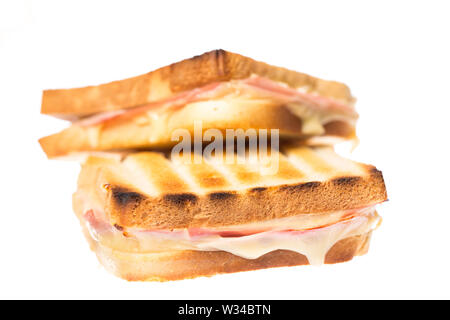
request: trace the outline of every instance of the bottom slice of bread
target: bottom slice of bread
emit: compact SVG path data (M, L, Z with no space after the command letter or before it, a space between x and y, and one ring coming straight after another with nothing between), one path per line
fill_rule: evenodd
M303 255L289 250L277 250L266 254L256 259L247 259L222 251L202 251L184 250L159 253L134 253L118 251L105 246L94 240L85 228L84 232L93 250L101 263L107 270L124 279L131 281L165 281L186 279L212 275L270 268L304 265L308 265L308 259ZM325 258L325 264L331 264L349 261L355 256L365 254L368 250L371 234L370 232L364 234L343 239L336 243L328 252Z

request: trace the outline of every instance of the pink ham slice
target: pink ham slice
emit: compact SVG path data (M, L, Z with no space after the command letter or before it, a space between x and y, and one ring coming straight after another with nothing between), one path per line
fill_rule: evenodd
M78 121L74 123L81 126L90 126L95 125L114 119L121 117L131 117L151 110L163 108L178 108L195 101L205 100L223 84L218 82L219 83L213 83L203 87L184 92L163 100L149 103L139 107L132 108L100 113Z
M316 94L303 92L280 84L269 79L260 77L253 77L242 81L245 84L257 89L270 93L272 96L277 97L281 100L296 101L306 104L311 107L315 107L324 110L334 110L357 116L353 108L353 107L326 97L320 96Z
M330 111L342 113L351 118L358 118L357 114L352 106L337 101L330 98L320 96L316 94L303 92L287 87L268 79L260 77L252 77L247 79L234 81L233 84L244 89L256 91L262 94L284 102L297 102L302 103L312 108L316 108L325 111ZM75 124L82 126L91 126L100 124L114 119L121 118L130 117L153 110L170 108L175 109L180 108L189 103L210 99L218 97L230 87L227 86L230 82L217 82L198 88L175 95L167 99L154 102L138 107L101 113L75 122Z
M295 229L273 230L269 227L259 228L251 228L242 230L226 230L203 228L190 228L182 230L169 230L163 229L141 230L145 233L162 234L181 237L182 238L186 235L185 231L187 231L188 236L191 238L199 238L209 236L219 236L223 238L238 237L248 236L270 231L279 234L283 234L287 233L294 234L299 234L331 226L340 223L347 223L364 214L365 210L375 207L373 205L362 208L347 210L343 216L338 220L324 225L320 225L316 227L300 230ZM103 233L109 231L123 230L123 227L115 228L100 217L101 215L91 210L87 210L83 216L85 220L96 233Z

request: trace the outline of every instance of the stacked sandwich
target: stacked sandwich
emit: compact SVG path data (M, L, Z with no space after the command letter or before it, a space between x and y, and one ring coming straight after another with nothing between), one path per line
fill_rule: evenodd
M374 207L387 199L382 173L374 167L342 158L333 151L333 142L356 139L355 124L358 117L353 105L354 101L347 86L341 83L323 80L304 74L273 66L233 53L217 50L132 78L91 87L44 91L41 112L71 121L71 125L65 130L41 139L41 146L49 158L84 155L77 190L73 197L73 206L92 249L106 268L126 280L172 280L273 267L344 262L367 252L371 233L381 221ZM209 130L224 134L231 129L256 132L268 131L268 140L280 139L280 144L270 144L267 157L261 157L260 145L255 149L248 144L243 153L229 147L223 152L204 153L205 146L200 141L200 148L184 148L182 157L175 157L172 151L179 141L173 139L173 133L180 129L194 136L199 122L201 136ZM224 161L225 156L236 161Z

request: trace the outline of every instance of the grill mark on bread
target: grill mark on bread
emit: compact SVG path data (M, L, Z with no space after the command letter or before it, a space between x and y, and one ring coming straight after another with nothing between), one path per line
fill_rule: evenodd
M334 178L332 181L333 184L338 185L351 185L357 183L362 178L358 177L353 177L349 176L347 177L342 177Z
M114 226L117 230L122 231L125 229L121 226L117 224L114 224Z
M226 188L230 186L229 182L226 179L221 173L216 170L210 165L205 162L201 164L191 164L186 166L186 171L188 171L192 177L192 178L201 188L206 189L213 189Z
M253 184L261 181L261 174L256 170L252 169L250 165L246 163L242 163L238 162L243 159L240 159L235 153L234 158L232 165L225 162L224 168L226 168L235 179L237 184Z
M209 194L208 197L212 200L224 200L231 199L237 197L237 194L234 192L228 192L222 191L224 192L214 192Z
M226 75L226 71L224 67L225 65L224 61L226 52L224 50L220 49L214 51L215 55L215 56L217 68L217 72L219 77L222 78Z
M305 174L303 173L298 169L291 163L289 161L282 153L279 153L279 168L276 176L282 179L301 179L305 177Z
M327 212L357 208L370 204L385 201L387 197L382 174L373 166L345 160L331 151L321 152L321 148L313 148L314 152L337 169L332 177L322 180L323 174L308 169L309 163L305 160L304 167L296 168L303 177L281 178L277 175L259 175L259 179L251 183L238 180L228 164L206 160L207 166L182 163L183 170L176 170L178 164L173 160L168 160L154 152L146 152L129 154L127 162L139 162L140 166L130 166L123 171L125 164L116 159L90 157L82 169L79 185L81 189L90 184L98 186L100 195L106 194L105 212L111 221L125 228L139 226L145 228L163 228L212 227L228 224L239 224L275 218L279 218L302 214ZM165 181L178 174L178 171L184 171L197 181L205 179L205 184L200 184L194 188L180 177L182 184L177 183L170 188L171 181ZM291 167L298 157L293 151L301 147L295 147L282 152L284 161L279 161L283 171L290 171L285 166ZM155 187L154 192L144 192L142 181L137 181L140 177ZM256 167L236 164L240 172L254 171ZM224 186L208 184L218 178L223 178ZM155 181L166 183L166 188L159 188ZM134 168L134 177L129 176L129 168ZM103 188L104 184L109 184L109 188Z
M281 187L280 188L281 191L298 192L303 191L303 192L307 190L312 190L319 187L321 184L321 182L317 181L311 181L313 182L309 182L291 185L285 185Z
M185 190L189 190L190 188L188 184L182 178L178 173L174 171L171 161L168 160L160 154L155 154L151 153L149 159L152 163L149 167L151 174L153 178L152 182L158 190L162 193L171 192L183 194ZM145 159L141 161L145 162Z
M198 198L195 194L189 193L181 193L179 194L168 194L164 196L164 200L170 203L178 206L183 207L190 203L194 204L198 202Z
M235 174L236 179L237 179L240 184L252 184L256 183L261 180L261 176L258 172L254 172L243 169L243 166L239 167L238 168L239 165L229 166L230 171Z
M266 191L269 188L265 187L256 187L249 190L249 192L251 192L258 193Z
M131 203L136 203L136 204L142 201L145 197L141 194L137 192L121 187L112 187L111 192L112 190L112 197L115 203L120 207L124 207Z
M382 172L375 167L372 167L369 171L370 175L374 176L375 177L383 179L383 177Z

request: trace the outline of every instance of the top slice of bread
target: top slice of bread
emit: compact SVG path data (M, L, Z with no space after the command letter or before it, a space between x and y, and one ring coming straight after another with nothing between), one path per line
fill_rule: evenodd
M324 213L363 207L385 201L387 196L382 175L374 166L362 164L340 157L330 147L314 147L288 146L278 153L278 170L272 172L263 170L268 166L260 161L228 164L219 162L217 158L201 158L202 162L196 164L174 159L157 152L144 152L132 153L122 159L101 157L90 157L83 165L78 184L78 190L74 197L74 210L79 213L91 209L94 202L100 210L104 211L112 224L127 227L134 227L150 229L166 229L196 227L211 227L229 225L236 225L304 214ZM270 165L277 159L273 157Z
M135 107L167 98L175 94L216 82L243 79L255 75L268 78L275 81L284 83L292 88L302 88L307 91L349 103L353 101L349 88L345 84L320 79L301 73L263 63L241 55L222 50L214 50L192 58L184 60L142 75L122 80L94 86L70 89L46 90L43 94L41 113L72 120L97 113Z

